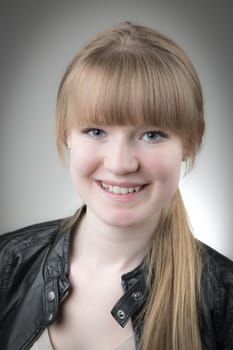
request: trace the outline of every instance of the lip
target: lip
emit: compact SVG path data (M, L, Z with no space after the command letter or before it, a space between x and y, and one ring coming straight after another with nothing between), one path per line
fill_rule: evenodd
M141 184L134 182L121 182L103 181L96 181L96 184L103 194L105 196L110 199L112 199L119 202L125 202L134 200L141 197L143 194L148 185L149 184ZM130 192L126 194L118 194L111 192L108 191L102 187L101 183L103 183L114 186L125 187L136 187L138 186L143 187L137 192Z
M146 183L132 182L118 182L106 180L107 181L103 180L96 180L96 181L100 186L101 184L102 183L113 186L126 187L133 187L144 186L148 185Z

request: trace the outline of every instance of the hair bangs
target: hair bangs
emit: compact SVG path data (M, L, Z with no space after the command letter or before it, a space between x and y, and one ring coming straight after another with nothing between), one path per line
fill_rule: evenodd
M192 98L184 78L177 68L173 68L158 60L156 61L154 57L148 57L144 54L136 55L129 52L118 52L110 57L96 59L91 63L89 62L81 68L72 93L71 111L67 115L71 118L70 128L84 124L103 125L123 125L134 124L155 126L164 129L169 130L177 134L181 134L182 129L186 129L187 117L190 116L190 107Z

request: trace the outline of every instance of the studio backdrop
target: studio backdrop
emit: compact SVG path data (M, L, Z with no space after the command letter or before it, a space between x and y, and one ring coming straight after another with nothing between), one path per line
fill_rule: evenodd
M200 239L233 259L232 201L233 157L233 121L232 70L233 54L232 44L233 24L231 16L231 1L217 2L210 1L164 0L143 1L139 0L97 1L51 1L1 1L0 24L0 38L1 42L0 69L1 84L0 109L0 232L4 233L26 225L71 215L80 204L80 200L70 182L68 170L59 161L55 145L54 117L57 88L63 73L68 63L84 42L94 34L122 21L129 20L153 27L173 38L188 54L197 70L203 87L207 128L204 143L192 173L181 179L180 186L195 235Z

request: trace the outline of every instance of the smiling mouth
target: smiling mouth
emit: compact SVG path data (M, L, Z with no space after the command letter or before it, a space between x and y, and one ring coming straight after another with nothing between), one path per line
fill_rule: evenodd
M101 182L101 187L108 192L120 195L123 195L131 193L138 192L144 188L146 186L144 185L131 187L121 186L112 185Z

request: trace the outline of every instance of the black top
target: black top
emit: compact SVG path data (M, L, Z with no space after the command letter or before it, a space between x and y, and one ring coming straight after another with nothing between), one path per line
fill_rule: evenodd
M0 350L24 350L29 349L46 327L55 321L58 314L59 305L69 292L70 284L67 277L69 270L69 249L71 234L71 229L64 229L63 220L55 220L37 224L0 236ZM233 262L207 245L201 243L203 250L203 269L201 290L202 306L199 310L201 337L204 350L233 350ZM143 307L147 298L146 285L146 270L144 261L132 271L122 276L123 295L112 309L112 315L120 326L124 327L128 320L132 319L137 346L138 346L143 324L138 324L137 315ZM80 218L84 211L83 207L80 211Z

